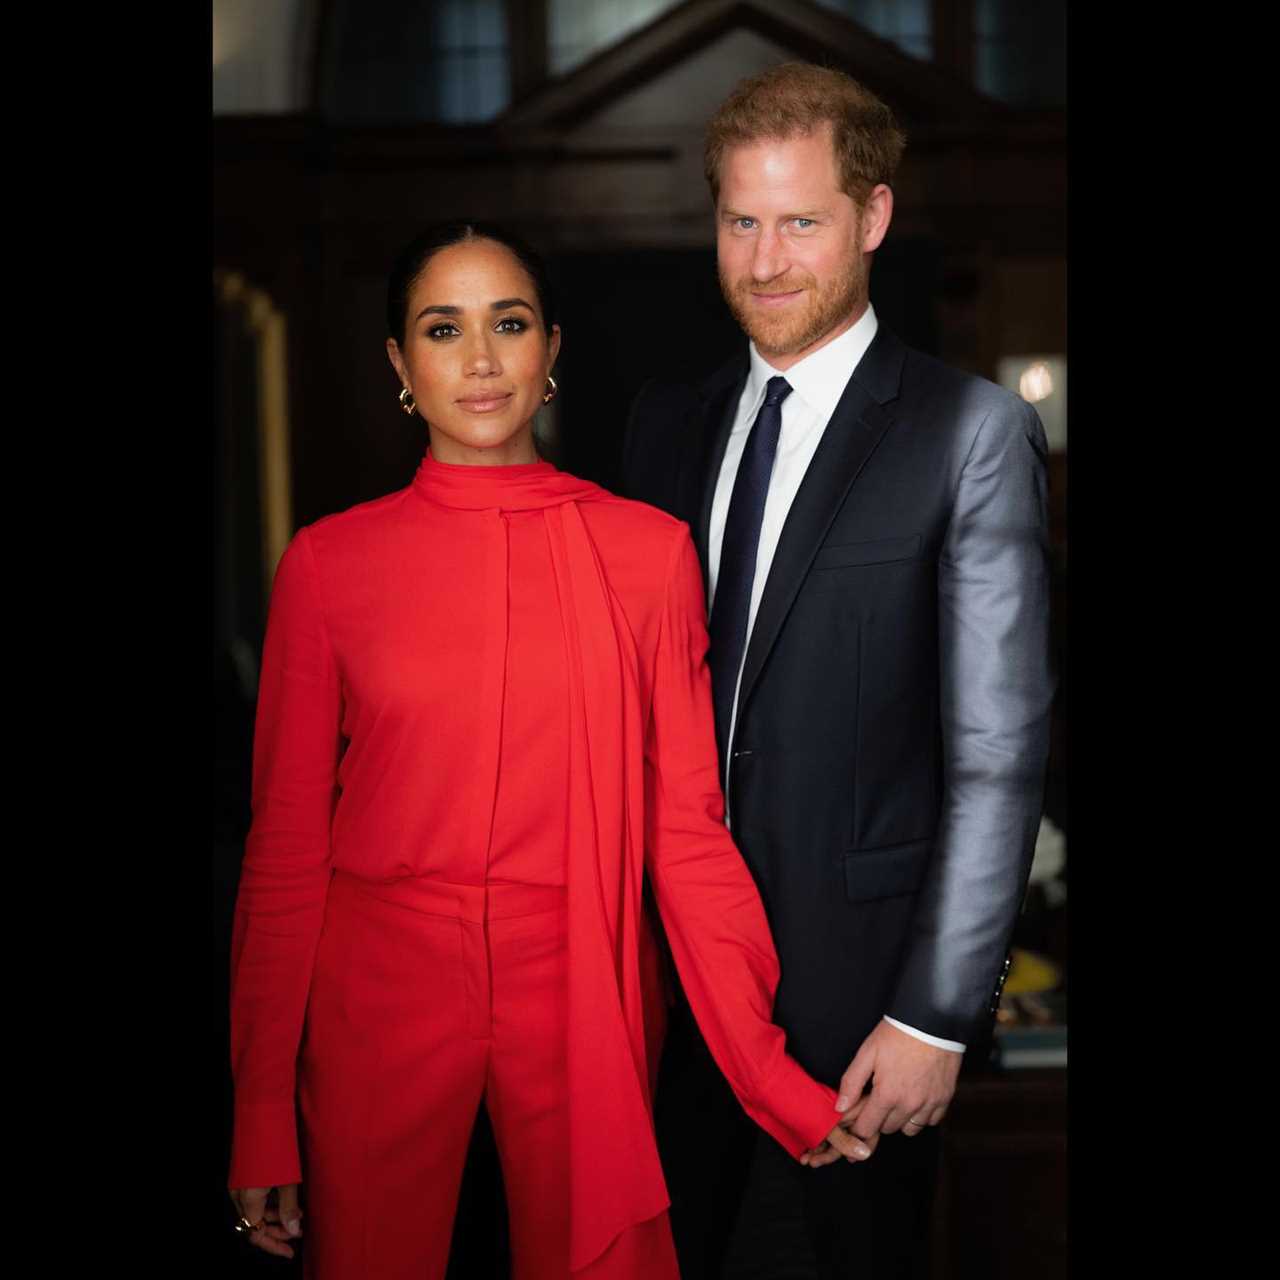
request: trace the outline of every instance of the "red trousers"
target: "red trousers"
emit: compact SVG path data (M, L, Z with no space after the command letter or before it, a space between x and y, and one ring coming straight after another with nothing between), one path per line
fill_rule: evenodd
M461 1175L475 1118L482 1098L491 1118L504 1175L515 1280L567 1280L569 1227L566 1055L566 909L564 888L510 884L456 885L414 877L386 884L337 873L332 881L314 970L299 1072L299 1092L304 1128L305 1273L315 1280L426 1280L445 1274ZM679 1280L666 1212L620 1235L576 1280ZM650 1083L658 1048L653 1036Z

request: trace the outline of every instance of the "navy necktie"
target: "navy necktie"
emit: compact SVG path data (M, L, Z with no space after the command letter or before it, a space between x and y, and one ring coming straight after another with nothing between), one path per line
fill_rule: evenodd
M792 389L783 376L770 378L764 400L748 436L736 476L725 525L710 624L709 664L711 671L717 742L723 775L735 689L746 642L748 618L762 518L781 426L781 405Z

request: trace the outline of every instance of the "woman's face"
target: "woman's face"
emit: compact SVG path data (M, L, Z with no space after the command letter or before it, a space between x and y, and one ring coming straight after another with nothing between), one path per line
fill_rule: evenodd
M420 415L428 422L432 454L439 461L458 464L501 465L536 461L531 422L542 402L547 377L559 351L559 326L546 334L533 281L512 251L493 241L478 238L447 247L434 253L410 289L403 348L389 338L387 351L403 385L410 390Z

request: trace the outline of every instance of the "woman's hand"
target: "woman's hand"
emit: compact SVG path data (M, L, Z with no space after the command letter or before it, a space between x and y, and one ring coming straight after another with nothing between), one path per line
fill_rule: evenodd
M843 1157L854 1163L871 1157L881 1136L878 1132L867 1138L862 1138L852 1130L863 1103L859 1104L847 1111L828 1136L819 1146L801 1155L800 1162L808 1167L821 1167Z
M301 1223L302 1211L299 1205L299 1184L295 1183L276 1188L256 1187L232 1189L230 1195L238 1215L253 1225L254 1229L246 1233L254 1246L280 1257L291 1258L295 1255L287 1241L302 1236Z

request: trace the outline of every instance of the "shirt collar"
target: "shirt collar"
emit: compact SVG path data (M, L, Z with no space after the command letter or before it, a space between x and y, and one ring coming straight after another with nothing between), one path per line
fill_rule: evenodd
M866 310L856 323L838 337L798 362L784 373L772 367L757 350L753 341L749 345L750 368L746 389L753 410L747 419L749 425L763 399L769 378L783 375L796 394L825 421L831 418L852 373L870 345L877 331L878 323L873 307L868 303Z

